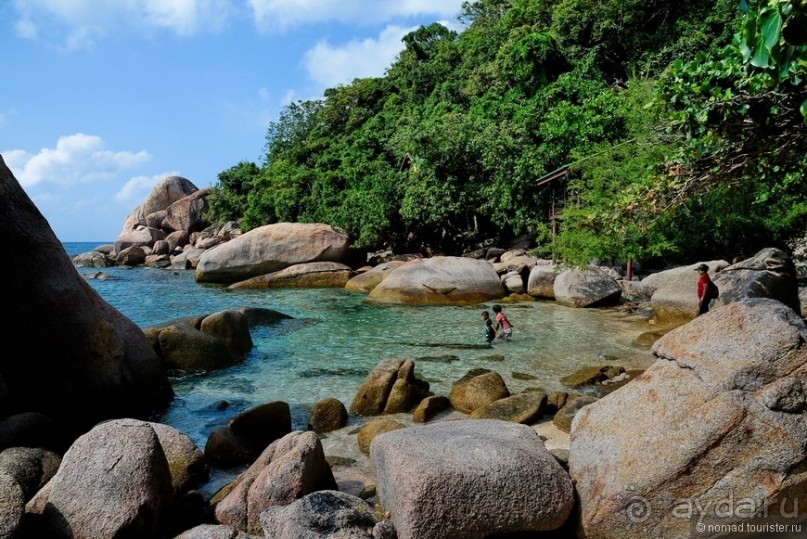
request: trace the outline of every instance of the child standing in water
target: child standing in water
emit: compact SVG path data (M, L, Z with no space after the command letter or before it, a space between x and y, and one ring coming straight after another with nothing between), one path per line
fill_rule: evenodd
M485 325L485 331L484 336L486 344L491 344L496 337L496 332L492 321L490 318L488 311L483 311L481 315L483 321Z
M495 320L496 318L495 329L499 338L505 338L509 339L512 335L513 327L506 315L502 311L501 306L497 304L492 307L495 314L496 312Z

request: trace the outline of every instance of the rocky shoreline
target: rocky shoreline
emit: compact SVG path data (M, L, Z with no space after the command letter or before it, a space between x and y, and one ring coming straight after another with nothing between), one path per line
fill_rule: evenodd
M788 254L772 248L740 262L707 261L722 292L709 313L698 318L692 265L660 272L640 281L627 281L611 268L565 268L532 257L523 250L488 249L473 256L363 260L357 265L345 234L324 224L281 223L240 234L235 226L200 230L205 197L185 179L169 178L129 217L123 235L110 247L69 260L39 212L0 160L0 221L19 263L4 267L16 320L5 326L5 336L28 343L30 360L0 362L0 537L356 538L615 537L718 537L717 525L758 524L801 525L805 518L807 479L807 338L795 267ZM594 368L566 382L607 386L601 398L570 393L510 392L495 370L474 370L454 383L448 395L432 395L411 360L380 358L349 406L328 398L312 409L310 430L292 432L287 403L267 402L236 415L199 449L181 431L148 420L173 397L167 372L227 368L250 348L249 324L269 323L283 314L244 309L194 316L141 330L107 304L75 271L74 265L104 268L111 263L194 270L198 281L231 286L340 286L367 293L370 302L446 304L539 299L581 309L642 300L658 329L648 331L655 362L641 374ZM210 497L202 493L218 468L244 471ZM355 429L350 417L375 418ZM709 534L692 533L699 525L712 526Z

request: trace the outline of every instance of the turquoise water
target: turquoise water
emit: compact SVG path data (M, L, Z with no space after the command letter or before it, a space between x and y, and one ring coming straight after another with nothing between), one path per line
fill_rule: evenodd
M430 382L434 393L447 395L452 383L472 368L483 367L499 371L512 393L534 386L550 391L564 390L560 378L582 367L607 364L644 367L652 360L648 348L633 345L634 337L648 329L646 322L627 322L604 310L566 308L551 301L503 303L504 311L515 326L513 340L484 346L481 310L490 308L494 302L469 307L451 306L427 307L377 305L367 301L366 295L341 289L293 289L233 290L195 283L192 271L139 268L112 268L77 268L82 275L102 271L113 278L107 280L91 279L87 280L106 301L143 328L180 317L212 313L234 307L256 307L273 309L295 317L272 326L256 328L251 332L255 346L240 365L221 371L171 380L177 397L159 421L179 428L203 448L209 433L237 412L255 404L277 399L289 403L292 410L294 428L305 428L310 407L321 398L336 397L348 407L356 391L370 369L382 358L408 358L415 361L417 374ZM65 244L70 256L91 250L96 244ZM223 400L231 404L227 410L218 411L215 404ZM522 380L524 373L534 379Z

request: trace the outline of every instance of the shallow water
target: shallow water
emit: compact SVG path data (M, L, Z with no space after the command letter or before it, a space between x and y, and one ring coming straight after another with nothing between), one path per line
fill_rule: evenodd
M275 324L251 329L254 348L239 365L213 373L172 379L176 398L159 421L181 429L202 449L210 432L238 412L261 402L280 400L290 404L294 429L305 429L310 408L320 399L333 396L348 406L367 373L382 358L409 358L415 362L417 376L430 382L433 393L447 395L452 383L471 369L481 367L499 371L513 394L531 386L550 391L567 389L558 380L581 367L609 364L643 368L653 362L648 347L633 345L634 338L651 327L646 322L621 320L612 310L567 308L550 301L503 303L504 311L515 326L513 339L484 345L481 310L490 310L493 302L472 306L393 306L370 303L364 294L338 289L296 289L230 290L217 286L196 284L192 272L138 268L78 268L83 275L101 271L111 279L88 279L89 283L113 306L143 328L185 316L214 313L228 308L253 307L273 309L295 317ZM67 244L70 256L92 249L93 244ZM223 411L216 406L224 400L230 405Z

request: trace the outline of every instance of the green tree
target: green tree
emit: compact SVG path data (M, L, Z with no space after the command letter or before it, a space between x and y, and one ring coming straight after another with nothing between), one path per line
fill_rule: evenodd
M254 183L261 171L255 163L249 162L242 162L218 174L216 186L212 190L209 200L210 204L208 214L214 217L214 221L222 222L231 221L240 221L246 212L247 206L247 196L254 187Z

